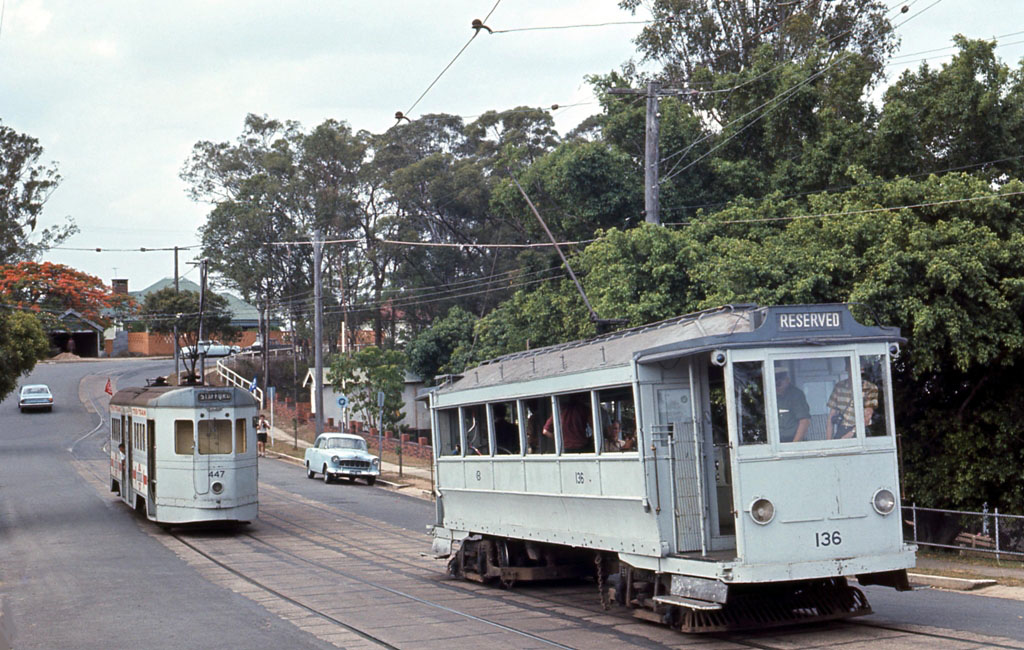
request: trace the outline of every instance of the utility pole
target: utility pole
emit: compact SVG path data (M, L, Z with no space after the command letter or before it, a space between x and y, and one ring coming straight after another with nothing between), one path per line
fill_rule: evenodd
M315 431L318 437L324 430L323 401L323 363L322 334L322 302L321 271L323 240L320 231L315 231L313 237L314 269L314 293L315 303L314 326L314 357L315 361L314 384Z
M649 81L645 90L626 88L611 88L608 92L614 95L645 95L647 102L646 106L645 147L645 222L657 225L660 224L659 186L659 123L660 119L659 106L660 97L687 94L692 91L682 89L662 89L660 82Z
M180 349L178 335L178 320L176 316L173 331L173 337L175 372L175 385L180 381L180 372L179 368L180 356ZM175 293L179 294L179 285L178 246L174 246L174 281Z
M204 258L199 261L200 267L200 289L199 304L199 320L197 338L195 349L198 355L200 369L198 382L205 385L205 362L206 352L204 348L201 344L204 336L203 322L204 316L205 299L207 276L207 259Z

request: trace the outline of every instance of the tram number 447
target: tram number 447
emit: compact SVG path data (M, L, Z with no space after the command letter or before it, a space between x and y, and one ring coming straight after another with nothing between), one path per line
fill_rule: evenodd
M839 531L823 531L815 534L815 543L816 547L824 547L841 545L842 541L841 535Z
M225 474L225 470L213 470L208 472L208 477L213 478L223 478Z

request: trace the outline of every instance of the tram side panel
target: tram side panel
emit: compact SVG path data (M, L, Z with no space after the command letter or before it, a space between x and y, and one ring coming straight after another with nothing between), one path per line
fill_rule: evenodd
M543 457L511 460L491 458L441 458L438 462L438 484L443 494L443 527L454 533L483 534L578 547L660 556L664 554L657 516L647 504L643 490L642 468L635 453L619 457L589 458ZM510 490L501 487L519 484L522 489Z

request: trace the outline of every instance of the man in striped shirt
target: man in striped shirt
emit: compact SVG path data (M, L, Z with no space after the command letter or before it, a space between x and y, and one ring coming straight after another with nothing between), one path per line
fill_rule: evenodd
M836 384L827 403L829 414L826 424L826 439L849 438L856 436L856 416L853 399L852 383L849 379L845 379ZM864 421L866 427L870 423L873 415L879 404L879 392L877 386L862 378L862 386Z

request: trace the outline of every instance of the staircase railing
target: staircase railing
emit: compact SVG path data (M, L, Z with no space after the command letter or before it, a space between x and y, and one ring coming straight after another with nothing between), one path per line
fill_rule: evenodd
M218 359L216 366L217 373L226 385L238 387L249 391L253 381L242 376L224 364L224 359ZM264 407L264 395L262 389L256 387L250 391L257 400L261 409Z

